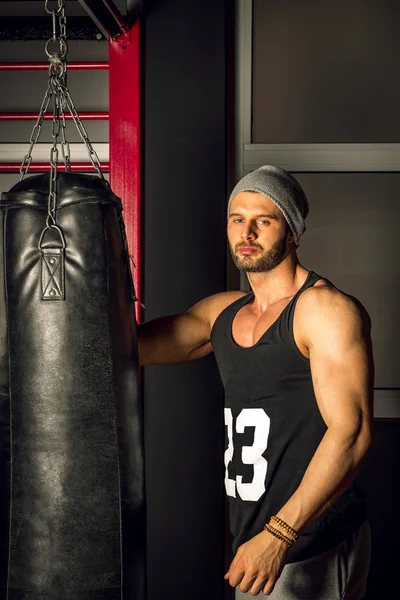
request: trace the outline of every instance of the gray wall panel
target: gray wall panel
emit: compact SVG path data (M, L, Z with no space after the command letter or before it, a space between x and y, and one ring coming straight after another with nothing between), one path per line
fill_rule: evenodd
M253 121L253 143L355 143L398 142L400 131L398 108L400 100L400 87L396 76L400 46L398 27L400 16L400 3L396 0L301 0L255 0L254 22Z
M6 174L2 173L1 175L0 173L0 194L5 191L7 191L15 184L19 181L20 175L16 173L10 174Z

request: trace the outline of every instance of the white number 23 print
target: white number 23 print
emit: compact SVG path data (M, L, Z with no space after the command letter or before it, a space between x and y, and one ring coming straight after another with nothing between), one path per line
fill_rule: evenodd
M227 428L228 443L228 447L225 452L225 484L227 496L236 497L236 489L242 500L249 501L257 501L265 491L265 480L268 466L268 462L262 455L265 451L267 447L270 428L270 419L263 409L259 408L255 408L243 409L239 414L236 420L235 428L237 433L244 433L246 427L254 427L254 438L252 446L243 446L242 449L241 459L243 464L252 466L254 472L252 481L244 484L242 475L237 475L235 480L229 478L229 466L234 454L233 431L234 424L232 412L231 408L225 408L225 424Z

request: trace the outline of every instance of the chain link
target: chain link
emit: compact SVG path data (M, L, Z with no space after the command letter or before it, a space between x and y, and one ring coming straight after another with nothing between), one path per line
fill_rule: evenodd
M79 134L86 146L91 163L100 178L106 181L102 172L100 160L90 141L86 130L80 118L67 87L58 82L59 87L64 99L66 105L78 130Z
M67 36L67 31L66 27L67 23L65 14L65 10L63 9L60 16L59 21L59 34L60 38L65 40L66 42Z
M35 145L37 143L41 133L43 121L53 94L49 86L45 94L39 113L38 117L31 134L30 140L30 144L28 152L25 156L21 165L20 170L21 175L20 180L26 175L29 169L30 165L32 161L32 152Z
M70 148L69 143L66 138L66 121L64 109L64 102L62 102L60 107L61 123L61 132L62 142L61 146L62 154L66 172L71 172L70 153Z

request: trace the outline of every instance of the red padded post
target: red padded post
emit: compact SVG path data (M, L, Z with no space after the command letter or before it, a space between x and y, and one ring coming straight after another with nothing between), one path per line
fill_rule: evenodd
M141 229L141 143L140 80L140 23L138 19L130 31L109 43L109 100L110 152L110 181L113 192L122 199L124 210L124 218L126 226L129 250L133 262L132 271L137 296L141 301L141 247L140 243ZM140 322L140 307L138 302L137 307L137 318Z

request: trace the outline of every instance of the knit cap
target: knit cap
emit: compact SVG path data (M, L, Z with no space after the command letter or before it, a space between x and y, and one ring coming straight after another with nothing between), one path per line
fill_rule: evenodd
M288 172L283 169L270 165L265 165L248 174L239 181L231 193L228 204L228 217L232 201L240 192L257 192L267 197L274 202L283 214L293 234L296 245L299 245L299 239L306 229L305 220L309 210L308 201L302 188L296 179Z

